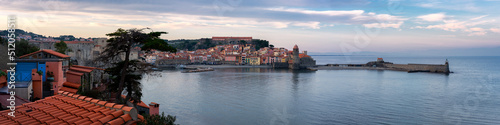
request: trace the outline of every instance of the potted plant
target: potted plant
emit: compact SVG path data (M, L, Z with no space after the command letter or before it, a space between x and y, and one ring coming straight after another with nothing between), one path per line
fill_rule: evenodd
M50 81L54 81L54 76L53 72L49 71L47 73L47 78L46 79Z
M43 72L44 71L40 70L36 72L40 75L44 74L43 73Z

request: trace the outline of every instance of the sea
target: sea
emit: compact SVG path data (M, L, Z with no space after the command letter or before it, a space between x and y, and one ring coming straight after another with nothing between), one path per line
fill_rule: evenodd
M409 73L401 71L373 70L336 70L296 71L285 69L253 68L221 68L211 72L189 73L181 73L181 70L166 70L144 74L141 82L143 86L143 95L142 100L146 103L155 102L160 104L160 113L176 116L176 123L183 125L277 125L288 124L292 125L375 124L429 124L500 125L500 56L453 56L413 57L391 56L382 58L387 62L391 62L399 64L416 63L429 64L444 64L448 59L452 74L424 73ZM316 60L318 65L325 64L343 64L350 63L359 64L377 60L377 56L326 56L318 55L312 57Z

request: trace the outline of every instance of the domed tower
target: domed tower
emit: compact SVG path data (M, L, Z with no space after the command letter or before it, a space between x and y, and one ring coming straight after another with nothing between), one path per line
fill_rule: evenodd
M296 44L293 48L293 52L292 55L293 59L293 63L290 68L293 69L299 69L300 67L300 62L299 53L299 49L297 45Z

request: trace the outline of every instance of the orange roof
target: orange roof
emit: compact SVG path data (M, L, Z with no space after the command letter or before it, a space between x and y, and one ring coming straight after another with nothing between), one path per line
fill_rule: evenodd
M99 100L84 96L68 93L70 92L59 91L58 95L47 97L43 99L17 106L13 118L7 114L12 111L8 110L0 111L0 124L133 124L143 119L143 117L137 114L137 110L135 108L131 107Z
M93 67L84 66L76 65L72 65L72 67L74 67L86 69L92 70L96 69L100 69L99 68Z
M70 67L69 71L70 70L71 71L75 71L87 73L92 72L93 69L89 69L77 67L72 67L74 66Z
M70 74L81 76L84 74L82 73L72 71L68 71L65 73Z
M63 83L63 87L59 89L62 91L70 92L71 93L75 94L77 93L79 88L81 85L77 83L65 82Z
M299 54L299 58L307 57L311 57L309 55L303 54Z
M48 53L61 58L67 58L71 56L69 56L64 54L48 49L44 49L42 50L41 50L28 54L18 57L19 58L23 58L28 56L33 55L37 53L43 52Z

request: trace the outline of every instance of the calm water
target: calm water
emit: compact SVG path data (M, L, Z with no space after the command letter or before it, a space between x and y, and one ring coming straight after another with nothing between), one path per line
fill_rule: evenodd
M455 73L449 75L426 73L410 73L394 71L360 70L334 70L306 71L296 72L288 70L280 70L253 68L239 69L217 69L213 72L193 73L184 73L174 70L153 73L153 75L145 75L142 82L144 95L143 100L147 103L152 101L160 104L161 111L178 117L176 123L193 125L216 124L230 125L237 124L294 124L298 125L311 124L496 124L500 124L500 57L384 57L384 60L396 63L429 63L442 64L446 58L450 61L450 67ZM347 57L339 56L314 56L318 64L337 63L363 63L377 59L376 57L366 56Z

